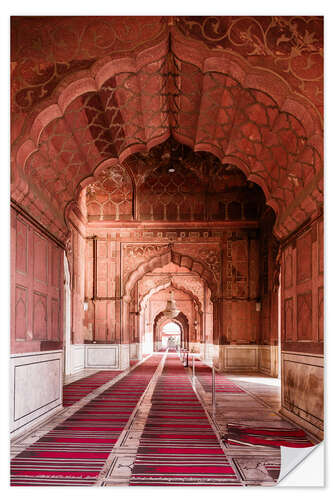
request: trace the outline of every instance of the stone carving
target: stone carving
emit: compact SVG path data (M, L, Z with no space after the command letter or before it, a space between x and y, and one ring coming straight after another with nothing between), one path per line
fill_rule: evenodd
M270 16L265 18L257 16L235 16L231 17L209 16L200 17L182 16L175 19L176 26L186 35L201 41L210 48L231 52L241 55L249 60L255 60L258 56L265 60L265 64L269 65L271 70L279 74L300 92L321 108L323 96L322 88L323 80L323 52L322 47L323 39L322 18L318 17Z
M126 248L126 252L127 256L132 257L142 257L149 258L153 256L157 255L163 251L163 250L166 251L169 247L169 245L149 245L143 246L131 245L127 245Z
M220 270L220 266L221 262L219 253L215 250L211 249L204 249L204 248L199 251L199 255L202 260L206 263L213 273L216 278L217 280L218 278L218 274Z
M86 192L86 205L88 221L99 220L111 220L132 219L132 183L128 173L121 164L116 164L103 170L98 179L87 187Z
M185 244L175 244L174 246L175 252L179 253L183 255L188 256L200 262L211 272L216 283L219 285L220 281L221 264L220 249L219 243L213 243L208 245L199 243L195 245L191 244L183 243Z
M144 245L128 244L124 246L124 256L123 275L126 281L129 274L139 266L142 263L162 253L166 253L170 247L168 244L152 244Z

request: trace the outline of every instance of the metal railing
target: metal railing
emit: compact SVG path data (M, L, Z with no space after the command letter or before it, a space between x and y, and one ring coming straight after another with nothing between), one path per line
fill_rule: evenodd
M213 361L211 366L212 370L212 385L211 396L212 408L213 416L215 416L216 410L216 390L215 369ZM188 367L189 365L189 353L187 349L183 349L179 348L179 357L184 367ZM196 353L192 353L192 382L194 386L195 384L195 376L196 378L195 372L195 357Z
M180 354L180 359L184 367L188 367L188 356L189 354L188 350L184 349L181 349Z

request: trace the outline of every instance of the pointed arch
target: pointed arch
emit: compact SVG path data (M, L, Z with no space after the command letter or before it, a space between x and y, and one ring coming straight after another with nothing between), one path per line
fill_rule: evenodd
M178 253L171 249L166 252L156 256L151 259L140 264L129 276L124 286L124 293L123 297L125 302L130 302L131 298L131 292L135 284L146 274L157 268L162 267L171 262L180 267L185 267L200 276L207 284L210 289L213 298L217 293L218 289L216 281L213 274L207 266L202 262L188 255Z

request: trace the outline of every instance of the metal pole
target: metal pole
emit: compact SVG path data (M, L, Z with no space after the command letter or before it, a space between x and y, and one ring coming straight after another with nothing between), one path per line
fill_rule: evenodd
M215 368L213 363L212 368L212 401L213 415L215 415L216 407L216 402L215 385Z
M195 355L193 352L192 365L192 379L194 383L195 380Z

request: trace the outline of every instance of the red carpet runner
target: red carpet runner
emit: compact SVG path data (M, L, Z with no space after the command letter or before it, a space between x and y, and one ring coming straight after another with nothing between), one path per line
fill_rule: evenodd
M91 392L99 387L105 383L111 380L121 373L121 371L102 371L86 377L64 386L63 391L63 406L70 406L80 400Z
M193 390L189 379L177 355L168 354L163 372L157 383L152 399L152 405L141 439L130 482L132 486L142 485L163 486L167 485L180 486L240 486L241 484L220 446L203 409Z
M93 485L97 478L106 460L141 396L145 390L161 359L160 354L150 358L113 386L105 391L66 420L13 459L11 463L11 486L76 486Z
M212 369L208 366L200 361L196 359L195 362L195 374L202 386L205 392L211 392L212 388ZM217 393L227 393L231 394L238 393L242 393L246 392L226 377L220 374L215 372L215 387ZM191 361L191 367L192 365L192 359Z
M292 428L274 428L252 427L237 424L227 424L228 431L224 438L229 444L233 445L266 446L275 448L280 446L300 448L314 446L314 444L308 438L306 434L302 429Z

